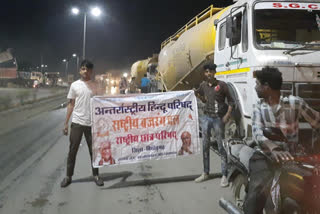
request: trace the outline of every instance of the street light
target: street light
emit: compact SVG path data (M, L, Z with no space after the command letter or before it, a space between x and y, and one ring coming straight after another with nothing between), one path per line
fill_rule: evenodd
M123 77L127 78L129 76L127 75L129 74L125 73L124 72Z
M68 75L68 61L65 59L61 60L66 64L65 70L66 78Z
M91 9L91 14L96 17L99 17L100 16L102 12L101 12L100 8L96 7L95 7Z
M75 57L77 61L77 65L75 66L77 66L77 70L76 73L79 72L79 56L75 53L72 55L74 59Z
M83 49L82 58L85 59L85 55L86 41L86 33L87 17L87 13L85 10L84 15L84 22L83 29L84 27L83 34ZM91 9L91 14L96 17L99 17L102 13L101 9L97 7L95 7ZM78 8L75 7L71 9L72 13L72 14L77 15L81 12L80 11Z
M72 13L76 15L78 15L80 11L79 10L78 8L72 8Z

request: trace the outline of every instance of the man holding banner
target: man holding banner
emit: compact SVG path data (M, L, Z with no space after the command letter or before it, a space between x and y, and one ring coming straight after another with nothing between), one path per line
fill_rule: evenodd
M216 64L209 64L204 66L206 74L207 81L204 81L196 91L196 94L202 98L205 102L204 117L201 124L203 136L203 157L204 171L201 176L196 179L195 178L195 182L202 182L209 179L210 164L210 146L211 130L213 127L219 151L221 155L221 163L222 177L220 185L221 187L225 187L229 185L226 177L227 173L227 155L225 150L222 144L222 140L224 137L224 125L229 119L231 115L232 109L234 102L230 94L227 86L225 82L217 80L215 77L216 70ZM224 102L227 98L228 105Z
M90 101L91 97L100 93L97 86L91 79L93 71L93 64L87 60L83 60L81 64L80 73L81 79L76 81L71 84L67 98L69 99L69 103L67 108L67 112L65 124L63 131L64 135L68 135L68 126L71 115L73 115L72 119L70 135L70 141L68 157L67 162L67 168L66 177L62 181L60 185L63 189L64 188L71 184L75 165L76 157L83 134L85 136L88 147L91 160L92 160L92 143L91 124L92 126L91 117L91 105ZM94 178L94 180L97 186L104 186L103 180L99 177L99 173L98 169L92 167L92 171Z

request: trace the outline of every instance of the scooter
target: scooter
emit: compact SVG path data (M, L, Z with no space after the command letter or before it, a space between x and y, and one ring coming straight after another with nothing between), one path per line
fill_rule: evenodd
M302 152L296 154L293 161L283 162L277 171L273 183L279 185L280 189L280 196L273 198L274 203L272 208L266 205L265 209L266 213L275 207L276 207L275 213L306 213L313 214L320 213L320 178L319 174L320 156L319 154L308 155ZM249 176L249 172L248 168L249 160L254 151L253 145L244 144L244 142L231 140L227 144L229 164L231 165L229 172L228 178L232 185L234 203L220 198L220 206L225 209L228 213L243 213L243 205L246 194L248 190ZM281 131L281 130L274 128L269 128L264 130L263 131L265 136L271 140L285 142L286 140ZM275 162L271 158L270 161ZM270 192L270 195L275 195Z

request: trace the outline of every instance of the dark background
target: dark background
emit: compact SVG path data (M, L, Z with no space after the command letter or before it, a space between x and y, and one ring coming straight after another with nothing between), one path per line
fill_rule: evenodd
M231 0L210 1L206 0L188 1L163 0L159 1L151 0L99 0L95 1L55 0L2 0L0 11L0 51L9 48L13 48L18 64L34 67L40 66L42 54L43 64L48 64L48 71L55 72L64 70L63 58L70 59L69 68L75 71L75 60L71 57L74 52L82 57L83 21L83 13L77 16L71 15L71 8L76 5L81 10L88 10L93 6L99 6L103 11L103 15L98 18L88 15L87 24L86 57L94 62L97 73L104 73L111 70L114 74L130 70L131 66L135 61L146 58L160 52L160 44L196 15L212 4L216 7L224 7L231 4Z

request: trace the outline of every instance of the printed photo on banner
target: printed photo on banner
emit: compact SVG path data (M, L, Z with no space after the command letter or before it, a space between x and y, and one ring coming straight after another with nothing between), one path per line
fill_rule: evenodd
M95 97L91 99L93 109L92 113L93 123L92 129L93 143L93 158L92 163L94 167L100 167L110 165L114 165L134 163L149 160L157 160L192 155L200 153L199 131L197 101L193 91L178 91L174 92L122 96L116 97Z

